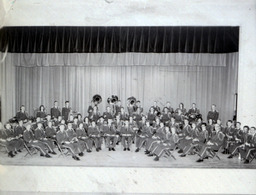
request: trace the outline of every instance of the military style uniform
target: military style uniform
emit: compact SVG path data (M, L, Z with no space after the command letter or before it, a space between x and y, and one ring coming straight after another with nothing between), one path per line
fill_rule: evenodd
M150 126L148 126L144 125L141 129L141 130L137 137L136 141L135 145L136 143L136 148L140 149L144 144L146 144L148 138L151 138L154 132L153 133L153 128Z
M6 147L8 151L9 152L13 152L23 149L23 141L20 139L15 138L13 130L11 129L7 130L7 129L5 130L0 130L0 143L6 146Z
M92 127L94 126L90 126L88 129L88 134L93 143L94 144L97 151L101 148L101 134L98 126Z
M28 113L26 112L22 112L20 111L16 113L16 117L17 121L22 120L28 120L29 116L28 118Z
M66 108L68 107L63 107L62 110L62 115L64 120L67 121L68 120L71 109L70 107Z
M103 126L103 134L105 138L105 142L108 149L109 147L109 150L115 148L118 138L118 135L116 133L116 128L114 124L114 123L111 125L107 125Z
M216 123L219 117L219 112L215 110L216 111L209 111L207 115L207 121L209 121L209 119L212 119L214 124L215 123Z
M53 107L52 109L51 107L50 114L51 112L51 117L53 118L57 118L62 115L61 114L61 113L58 107Z
M84 128L77 128L76 131L77 137L80 141L84 142L85 148L86 146L87 151L91 151L92 149L93 142L92 141L89 137L87 133Z
M36 130L35 128L35 132L34 136L35 140L37 140L45 144L45 146L50 150L48 151L53 152L54 148L54 145L52 140L47 139L43 128L37 128Z
M134 131L133 131L131 126L130 125L128 126L123 126L122 125L121 130L120 132L122 137L121 142L124 148L125 149L129 149L130 146L132 142L132 139L134 135Z

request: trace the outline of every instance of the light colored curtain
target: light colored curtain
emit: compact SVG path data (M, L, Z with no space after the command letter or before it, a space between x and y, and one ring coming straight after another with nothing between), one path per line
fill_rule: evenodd
M93 95L98 94L102 95L103 101L99 107L101 112L105 110L106 103L107 98L112 95L117 95L121 100L123 105L126 105L126 99L130 96L134 96L142 102L145 112L147 112L154 100L158 100L161 107L166 101L170 101L173 107L177 108L179 103L183 102L188 110L193 102L195 102L203 115L205 119L212 103L216 104L220 113L222 120L232 119L234 110L235 98L234 94L237 92L237 79L238 53L230 53L228 54L213 54L220 59L220 55L225 56L223 61L225 65L207 66L200 64L191 66L184 64L181 66L177 64L166 66L143 65L91 66L73 66L69 65L55 66L53 63L52 66L17 66L15 60L15 56L11 57L12 63L16 65L16 79L15 90L16 94L15 101L9 101L11 107L16 101L16 110L22 104L26 105L29 112L32 116L34 109L39 107L39 105L44 104L49 112L54 100L58 100L62 107L65 100L69 100L73 110L81 112L85 116L89 104ZM74 54L65 54L69 56ZM11 54L14 55L22 55L20 54Z

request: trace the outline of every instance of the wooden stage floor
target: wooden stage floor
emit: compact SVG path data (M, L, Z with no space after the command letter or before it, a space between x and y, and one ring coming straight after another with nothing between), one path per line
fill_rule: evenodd
M116 151L109 151L104 146L100 152L96 152L94 148L92 153L85 152L84 156L80 158L80 161L73 160L71 156L61 156L59 151L56 148L57 155L52 155L52 158L39 157L39 152L32 156L27 155L25 158L26 152L25 148L21 153L19 153L13 158L7 157L7 154L1 151L0 154L0 165L35 166L73 166L96 167L135 167L152 168L150 167L159 168L226 168L231 168L252 169L256 169L256 159L250 164L245 164L236 157L232 159L227 159L227 155L219 154L221 161L216 158L212 159L204 160L204 162L198 163L196 161L199 157L196 155L189 155L185 157L180 157L177 151L172 152L176 159L175 161L172 157L166 158L162 157L159 161L153 161L154 157L149 157L144 154L144 149L142 149L137 153L135 153L135 147L133 144L130 151L124 151L120 145L116 145Z

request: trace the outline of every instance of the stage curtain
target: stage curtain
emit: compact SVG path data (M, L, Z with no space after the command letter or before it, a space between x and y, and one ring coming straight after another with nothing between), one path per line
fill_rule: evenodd
M217 66L205 66L201 64L190 66L185 64L181 66L180 65L160 66L151 65L121 66L66 66L65 64L61 66L29 66L16 66L16 81L15 85L16 89L16 94L15 101L17 110L21 104L25 104L30 114L33 115L33 110L39 107L39 105L44 104L49 112L54 100L58 100L61 107L64 105L65 100L69 100L70 104L74 111L80 112L85 116L89 104L93 95L98 94L102 95L103 101L99 107L102 113L105 109L107 98L112 95L117 95L121 100L124 107L126 104L126 99L130 96L134 96L141 101L146 113L155 100L159 101L159 104L162 108L166 101L170 101L173 107L177 108L179 103L183 102L188 110L194 101L205 117L210 108L212 103L216 104L220 113L220 117L225 121L232 118L234 113L235 99L234 95L237 91L237 77L238 53L225 54L225 66L221 65ZM12 65L15 57L11 57Z

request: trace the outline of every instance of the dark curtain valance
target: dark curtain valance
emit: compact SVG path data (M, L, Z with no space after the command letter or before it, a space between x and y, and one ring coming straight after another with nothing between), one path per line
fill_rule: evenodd
M19 53L102 53L100 52L109 53L138 52L147 53L224 53L237 52L239 43L239 27L5 27L0 30L0 51L5 51L8 45L8 52Z

